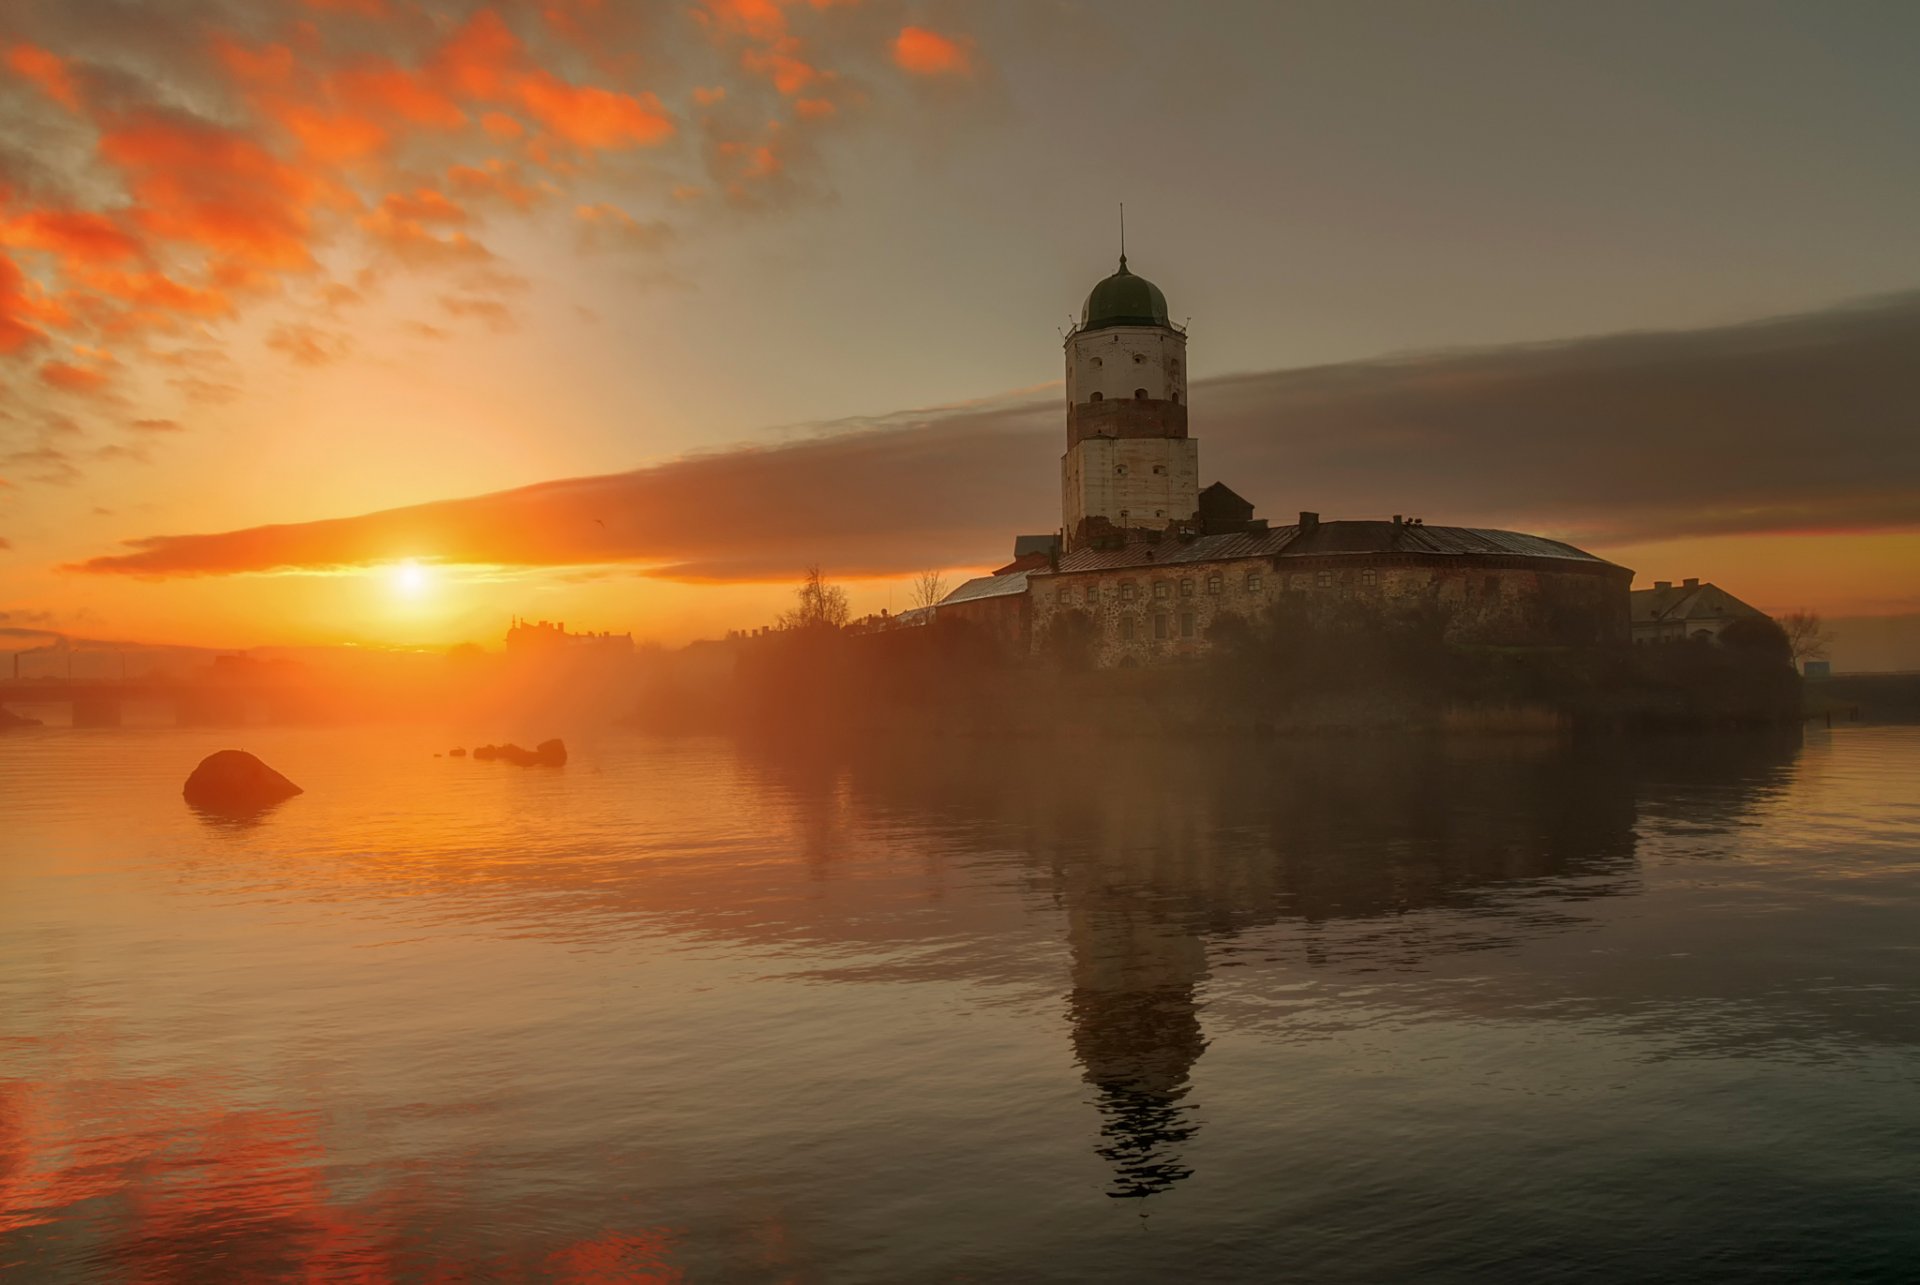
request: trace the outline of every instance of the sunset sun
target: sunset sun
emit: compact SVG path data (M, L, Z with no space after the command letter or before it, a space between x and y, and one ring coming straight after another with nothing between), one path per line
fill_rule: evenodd
M420 597L430 588L432 577L429 569L413 559L408 559L391 568L390 581L393 591L400 597L411 599Z

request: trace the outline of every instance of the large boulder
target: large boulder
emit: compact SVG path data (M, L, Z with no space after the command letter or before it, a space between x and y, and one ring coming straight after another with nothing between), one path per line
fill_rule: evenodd
M228 749L216 752L202 760L186 781L182 794L190 805L216 811L241 811L265 808L304 792L301 788L248 752Z
M472 758L479 760L499 759L522 766L546 765L551 766L563 766L567 761L567 752L563 742L556 738L539 744L534 750L528 750L511 743L500 745L486 745L475 748L472 752Z
M8 710L4 706L0 706L0 729L42 726L41 720L23 715L16 714Z

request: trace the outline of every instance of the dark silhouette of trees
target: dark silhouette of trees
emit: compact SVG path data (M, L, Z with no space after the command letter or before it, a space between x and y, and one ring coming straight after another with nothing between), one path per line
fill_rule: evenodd
M838 630L846 625L850 612L844 589L826 582L819 564L808 565L804 581L796 591L797 603L796 608L779 618L779 627L786 630Z
M1786 635L1795 669L1803 668L1805 661L1827 659L1833 638L1831 632L1827 631L1820 615L1805 608L1780 615L1776 622Z

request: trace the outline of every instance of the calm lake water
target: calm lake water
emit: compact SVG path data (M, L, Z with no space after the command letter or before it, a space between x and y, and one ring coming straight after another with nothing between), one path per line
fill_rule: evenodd
M417 728L212 731L50 729L0 736L0 1279L25 1281L710 1280L1893 1281L1920 1277L1920 728L1850 728L1788 741L1672 741L1581 749L1499 742L1327 740L1253 747L956 745L801 755L617 733L575 740L561 771L432 757L455 741ZM178 794L198 757L233 743L252 749L309 791L250 825L201 817Z

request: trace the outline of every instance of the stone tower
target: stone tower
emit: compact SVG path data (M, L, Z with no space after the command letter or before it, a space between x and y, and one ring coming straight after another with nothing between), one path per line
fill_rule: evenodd
M1170 323L1163 293L1149 281L1130 272L1123 252L1117 272L1098 283L1087 298L1080 322L1065 339L1069 442L1062 463L1064 542L1067 550L1137 532L1159 531L1194 518L1197 508L1197 442L1188 436L1184 331Z

